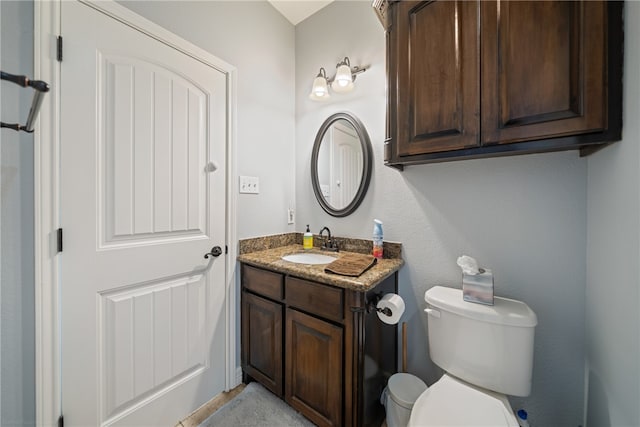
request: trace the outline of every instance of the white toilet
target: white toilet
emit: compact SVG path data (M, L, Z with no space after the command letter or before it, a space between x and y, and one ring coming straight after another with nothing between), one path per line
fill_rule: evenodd
M534 330L537 323L537 316L525 303L505 298L495 297L493 307L464 301L461 290L437 286L428 290L424 295L427 303L429 348L431 360L445 371L442 378L422 392L413 404L407 426L419 427L438 426L519 426L506 395L525 396L530 394L533 359ZM395 402L387 397L387 425L407 425L406 410L403 417L397 417L403 411L394 409ZM398 394L392 383L390 379L387 395Z

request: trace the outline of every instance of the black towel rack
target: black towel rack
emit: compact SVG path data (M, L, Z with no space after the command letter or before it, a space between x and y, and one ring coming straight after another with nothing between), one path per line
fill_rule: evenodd
M46 82L38 80L31 80L25 76L15 75L0 71L0 79L10 81L23 87L32 87L35 91L28 117L25 125L11 124L0 122L0 128L8 128L17 131L24 131L29 133L33 133L33 126L39 112L44 96L49 90L49 86Z

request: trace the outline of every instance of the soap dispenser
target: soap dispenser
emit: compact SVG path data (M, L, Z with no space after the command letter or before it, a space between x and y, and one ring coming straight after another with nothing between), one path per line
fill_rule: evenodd
M310 230L308 223L306 227L307 227L306 231L303 236L303 249L307 250L313 248L313 235Z

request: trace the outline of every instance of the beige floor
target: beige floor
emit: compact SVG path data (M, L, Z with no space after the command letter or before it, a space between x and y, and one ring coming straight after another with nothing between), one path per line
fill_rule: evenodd
M223 405L231 400L243 390L247 386L244 384L240 384L240 385L228 392L223 392L199 408L194 412L183 420L177 423L175 427L196 427Z

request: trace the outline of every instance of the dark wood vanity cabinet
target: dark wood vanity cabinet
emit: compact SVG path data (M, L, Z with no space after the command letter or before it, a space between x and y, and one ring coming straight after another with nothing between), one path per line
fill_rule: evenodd
M397 272L368 292L357 292L242 264L242 299L241 328L243 381L257 380L319 426L379 426L384 418L384 411L379 399L388 377L397 370L397 327L380 321L374 312L367 312L367 303L387 292L397 292Z
M583 148L621 139L622 121L622 2L597 1L391 1L387 13L388 119L385 163L391 166L478 157Z

